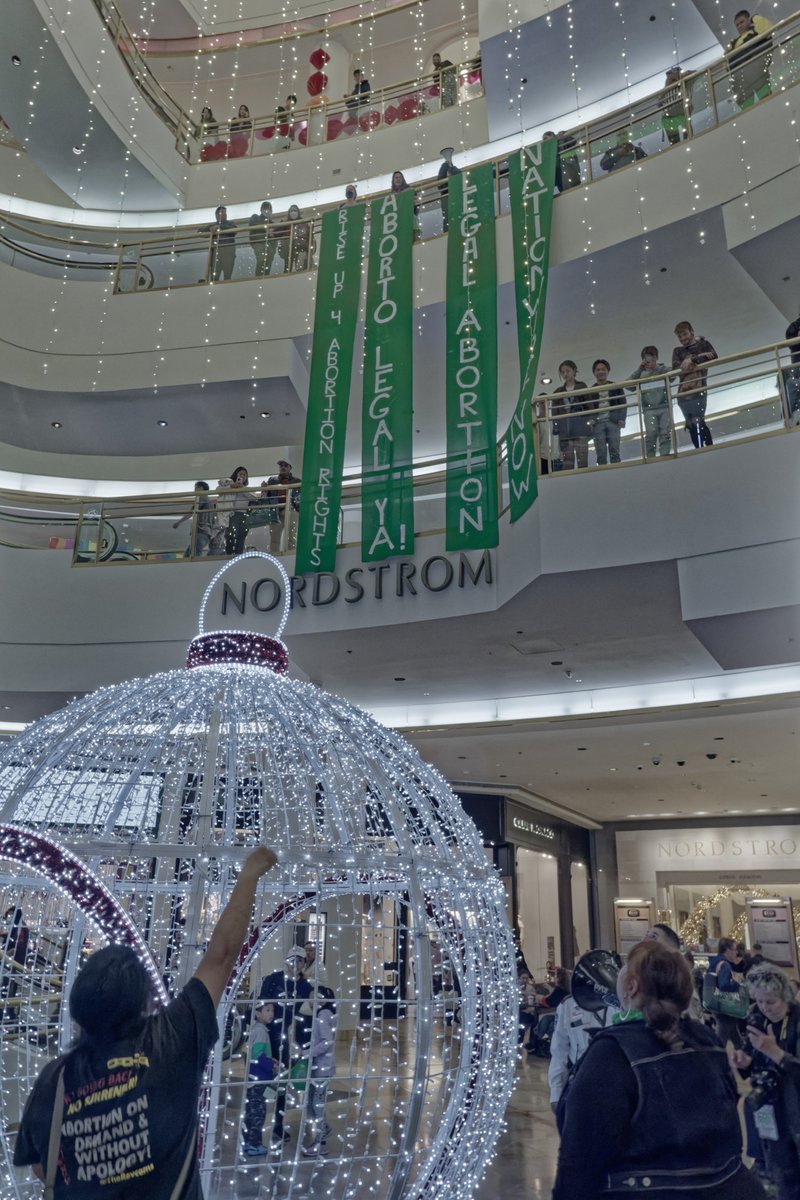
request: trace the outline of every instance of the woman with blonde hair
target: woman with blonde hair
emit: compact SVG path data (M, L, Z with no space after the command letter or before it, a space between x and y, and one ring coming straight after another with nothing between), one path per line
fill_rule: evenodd
M618 978L617 989L622 1008L613 1026L595 1033L557 1112L562 1138L553 1200L594 1200L613 1195L653 1195L662 1200L754 1200L764 1195L760 1183L743 1165L736 1085L725 1052L709 1029L683 1016L692 996L690 969L680 953L656 941L645 941L634 947Z

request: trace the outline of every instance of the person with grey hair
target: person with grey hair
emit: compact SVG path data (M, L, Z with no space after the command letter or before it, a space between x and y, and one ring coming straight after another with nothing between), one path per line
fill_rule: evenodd
M768 1178L777 1190L778 1200L800 1200L800 1009L794 984L780 967L765 962L750 970L745 981L756 1008L747 1025L748 1049L733 1050L730 1061L744 1074L750 1076L752 1087L748 1100L765 1153Z

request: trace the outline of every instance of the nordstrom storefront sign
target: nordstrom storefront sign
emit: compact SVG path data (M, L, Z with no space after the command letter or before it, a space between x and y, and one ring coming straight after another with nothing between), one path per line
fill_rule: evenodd
M652 830L624 830L616 833L617 858L620 886L652 889L657 883L669 883L670 875L684 872L713 873L715 878L720 871L753 872L757 879L759 873L786 869L797 865L800 848L800 825Z
M292 607L301 608L325 606L333 604L357 604L363 601L382 601L391 597L410 598L439 594L454 589L470 589L493 584L494 572L491 552L487 550L482 553L436 554L420 562L409 558L399 558L379 563L352 567L343 573L325 572L290 577ZM225 617L252 611L269 613L282 603L281 582L271 575L260 577L224 583L218 593L219 611Z

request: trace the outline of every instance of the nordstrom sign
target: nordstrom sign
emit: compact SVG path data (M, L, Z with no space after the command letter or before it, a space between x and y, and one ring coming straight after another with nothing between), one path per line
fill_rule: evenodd
M331 572L294 576L290 578L292 608L320 607L338 603L357 604L366 599L379 602L391 596L410 599L432 593L437 594L453 589L476 588L493 583L493 563L491 552L487 550L482 553L451 555L435 554L418 564L414 559L399 558L370 565L352 567L341 575ZM264 614L275 609L282 603L282 590L279 580L268 576L252 580L223 584L219 594L221 615L244 614L251 609Z

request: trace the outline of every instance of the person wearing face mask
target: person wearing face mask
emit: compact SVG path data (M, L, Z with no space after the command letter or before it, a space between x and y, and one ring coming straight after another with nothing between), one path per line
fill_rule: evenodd
M759 1181L743 1164L736 1084L725 1052L708 1028L683 1016L693 991L690 971L682 955L655 940L645 940L634 947L618 976L617 989L622 1008L611 1028L596 1031L558 1110L561 1144L553 1200L595 1200L614 1195L657 1195L660 1200L755 1200L765 1195Z
M766 1156L767 1177L777 1189L778 1200L798 1200L800 1196L800 1006L797 1002L794 985L781 969L766 961L750 970L746 978L747 990L757 1006L747 1025L748 1049L735 1049L730 1057L734 1065L751 1078L752 1089L747 1101Z

